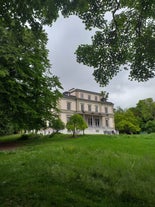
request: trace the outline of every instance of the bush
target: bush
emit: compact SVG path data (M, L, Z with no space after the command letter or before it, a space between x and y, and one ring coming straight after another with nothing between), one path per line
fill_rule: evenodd
M39 134L30 133L32 134L22 134L20 138L20 140L24 140L23 141L30 139L37 139L43 136L41 135L37 135Z

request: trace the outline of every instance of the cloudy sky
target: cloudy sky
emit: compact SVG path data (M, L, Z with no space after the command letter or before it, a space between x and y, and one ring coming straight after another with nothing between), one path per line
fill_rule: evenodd
M61 83L65 91L72 88L76 88L98 92L103 91L109 92L109 98L108 100L114 103L115 107L121 106L123 109L136 106L136 103L140 100L152 97L155 101L155 88L154 90L155 82L155 78L149 81L144 83L140 83L133 81L132 82L128 80L128 72L124 71L120 72L117 77L113 78L108 86L104 88L99 86L99 84L95 82L93 75L92 76L93 69L83 65L76 62L76 56L74 53L78 45L82 44L91 43L91 37L94 32L86 31L84 25L79 18L75 16L72 16L68 18L59 17L59 19L54 23L52 27L46 27L46 32L47 30L49 40L47 46L49 50L49 56L52 66L52 72L59 77Z

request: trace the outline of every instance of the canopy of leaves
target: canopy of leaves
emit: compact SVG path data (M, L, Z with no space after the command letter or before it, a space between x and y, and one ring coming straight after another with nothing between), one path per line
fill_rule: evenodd
M155 132L155 120L151 120L153 121L149 120L146 124L145 126L145 130L149 133L151 133Z
M67 123L66 127L68 130L73 132L73 136L75 136L76 132L76 131L80 130L84 130L83 131L88 127L85 121L82 116L78 114L73 114L75 115L72 115Z
M134 114L135 114L136 117L137 115L140 125L141 129L144 131L148 131L148 126L146 127L147 122L150 121L154 121L155 119L155 103L152 98L146 98L148 99L141 100L139 101L134 109L132 109Z
M45 120L49 120L52 115L51 110L54 109L56 110L57 99L61 96L59 90L61 86L57 77L49 73L49 68L50 66L48 58L48 52L46 48L47 38L45 32L41 29L37 34L37 38L35 33L31 29L27 27L21 27L16 30L15 20L10 20L10 24L6 24L6 22L1 19L0 22L0 86L0 97L1 95L0 104L0 124L4 126L11 123L15 126L18 126L19 129L38 129L45 124Z
M155 77L155 7L155 0L137 0L133 1L127 0L97 0L95 1L91 0L86 1L89 2L87 10L78 12L79 17L82 19L88 29L94 28L97 30L95 35L92 38L92 45L80 45L76 52L78 61L95 69L93 74L95 77L96 81L100 83L100 85L107 85L110 79L112 79L122 68L130 70L130 79L141 81L146 81L151 78Z
M115 120L115 125L116 129L120 131L120 133L125 133L129 134L141 132L140 131L139 123L136 117L130 109L126 110L119 109L117 110L116 110L114 118Z
M117 109L115 113L115 121L116 129L119 129L121 133L122 131L126 127L127 129L127 125L131 127L129 128L135 127L135 128L139 127L141 132L149 132L147 133L155 132L155 103L152 98L146 98L148 99L140 100L136 105L136 107L133 107L126 110L124 110L120 108ZM127 124L127 121L131 122ZM132 123L133 125L130 124ZM140 130L136 131L137 132ZM133 129L132 131L134 131Z
M51 124L51 126L55 133L58 133L59 131L64 129L65 127L65 125L60 118L56 118L52 120L50 126Z

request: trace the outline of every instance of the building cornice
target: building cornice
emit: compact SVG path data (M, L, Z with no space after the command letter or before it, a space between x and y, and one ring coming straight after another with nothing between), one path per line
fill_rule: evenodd
M73 89L75 88L71 89L67 92L72 92L70 93L75 92L81 92L93 94L97 95L101 95L101 93L91 91L80 89Z
M69 99L77 101L82 101L80 102L84 101L83 102L91 103L95 103L98 104L96 103L100 104L111 105L113 106L114 104L111 102L106 102L108 101L102 102L104 101L98 101L86 99L82 98L84 99L80 98L76 97L77 96L69 95L63 95L64 100L65 99L68 99L69 101Z

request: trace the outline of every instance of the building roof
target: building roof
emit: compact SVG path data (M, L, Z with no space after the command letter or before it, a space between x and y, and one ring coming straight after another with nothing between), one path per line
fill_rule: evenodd
M82 100L83 100L91 102L98 102L98 101L93 100L89 100L81 98L76 97L75 95L71 95L72 92L83 92L92 94L97 95L102 95L100 93L89 91L81 89L77 89L73 88L69 90L64 92L63 95L63 97L68 99L72 99L77 100L75 99ZM115 105L111 102L106 101L104 102L103 100L103 104L104 103L111 105ZM102 102L101 99L99 102Z
M71 93L74 92L83 92L97 95L102 95L100 93L86 90L81 89L77 89L73 88L67 91Z

